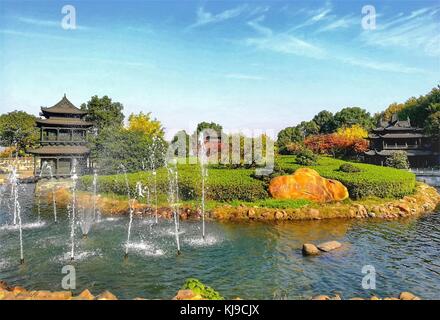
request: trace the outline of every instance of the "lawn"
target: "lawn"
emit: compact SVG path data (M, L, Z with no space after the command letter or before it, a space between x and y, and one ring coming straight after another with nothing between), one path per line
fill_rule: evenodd
M407 171L360 163L351 163L362 171L349 173L338 170L342 164L347 163L346 161L325 157L320 157L317 165L309 166L317 171L324 177L341 181L348 188L351 199L382 198L395 198L410 194L414 191L416 181L414 174ZM218 166L214 166L209 168L206 184L206 197L209 202L207 206L212 206L218 203L227 203L232 206L237 206L241 204L272 208L298 208L310 202L302 200L279 200L271 199L267 191L269 178L260 178L254 177L255 169L234 169ZM201 194L201 175L199 166L192 164L178 164L179 194L181 201L189 203L200 200ZM100 176L98 183L100 193L107 193L121 195L127 195L127 190L124 175L118 175ZM136 172L127 174L131 195L135 195L136 183L140 181L152 190L154 178L151 172ZM295 156L278 156L276 162L276 170L272 176L292 173L301 166L295 163ZM169 184L166 168L160 168L157 173L157 188L159 196L159 202L166 202ZM84 190L90 190L93 177L85 176L80 179L80 187Z

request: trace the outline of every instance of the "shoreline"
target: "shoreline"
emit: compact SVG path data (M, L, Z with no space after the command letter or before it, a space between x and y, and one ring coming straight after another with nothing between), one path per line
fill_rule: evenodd
M26 288L19 286L10 286L4 281L0 280L0 300L119 300L117 296L107 290L106 290L99 294L93 295L90 290L86 288L75 296L71 291L27 290ZM403 291L396 297L385 297L381 298L376 295L373 295L368 298L356 297L344 298L337 294L333 296L329 295L317 295L309 297L306 299L298 299L301 300L421 300L421 298L407 291ZM171 297L167 300L185 300L189 301L194 300L210 300L203 297L199 294L189 289L179 289L174 297ZM128 299L121 299L124 300L154 300L152 299L146 299L139 297ZM237 297L232 299L224 299L230 301L243 299Z
M227 221L291 221L337 219L361 219L368 218L390 220L399 218L417 216L422 214L433 213L440 207L440 194L435 188L423 183L418 183L415 190L414 194L398 199L376 199L354 200L326 203L315 203L299 208L290 208L284 209L249 206L242 204L235 206L227 204L215 206L212 210L207 210L205 218L210 220ZM127 200L117 196L99 195L96 200L96 207L103 216L126 215L129 211L129 205ZM201 220L201 211L193 205L183 204L180 209L180 219ZM140 203L136 200L132 200L131 204L134 210L134 214L148 216L155 215L155 208ZM93 208L93 195L88 192L78 192L77 197L79 205L85 208ZM57 205L66 206L70 200L70 192L65 186L56 190ZM158 206L157 212L160 218L172 219L172 209L167 206ZM52 200L52 196L49 191L45 197L49 204Z

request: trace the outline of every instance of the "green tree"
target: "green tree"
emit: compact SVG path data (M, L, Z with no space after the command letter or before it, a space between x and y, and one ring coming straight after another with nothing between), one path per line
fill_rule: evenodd
M127 172L132 172L144 170L145 162L149 160L152 147L152 137L146 136L142 131L132 131L121 127L117 128L106 127L102 129L94 141L94 145L91 156L97 165L100 173L105 174L110 174L117 173L121 168L121 164L126 168ZM155 166L158 167L162 165L166 148L166 144L164 140L159 138L155 155Z
M279 132L277 138L277 143L278 151L281 155L282 154L288 153L287 146L293 142L298 143L302 143L303 139L303 134L301 130L298 126L294 126L296 127L288 127L284 129Z
M428 134L438 137L440 137L440 111L438 111L430 115L426 121L426 125L425 129Z
M404 108L399 112L399 116L401 119L405 119L409 117L412 125L423 128L427 125L427 120L431 114L435 113L440 110L440 85L431 90L430 92L417 98L413 97L407 100L404 104Z
M299 129L302 133L303 137L306 137L311 135L315 135L319 133L319 127L313 120L311 121L305 121L301 122L298 126Z
M369 130L374 126L374 120L370 113L364 109L357 107L347 107L349 108L344 108L335 114L334 118L335 122L337 128L349 127L355 124L361 125L364 129Z
M319 129L319 133L324 134L333 133L336 129L335 121L333 115L330 111L324 110L320 112L312 119L318 125Z
M24 154L27 147L31 147L37 144L39 136L35 123L36 117L23 111L14 111L0 116L0 144L8 147L17 145L19 154Z
M217 133L220 137L221 132L223 128L221 125L213 122L210 123L206 122L202 122L197 125L197 129L196 130L197 134L201 132L202 130L207 129L211 129L217 132Z
M386 166L393 167L399 169L409 169L409 163L407 153L404 151L396 151L390 156L386 159L385 164Z
M85 120L95 122L96 127L100 130L107 127L123 127L124 115L122 112L124 106L118 102L113 102L112 99L107 96L100 98L96 95L91 97L91 100L86 103L83 103L80 108L88 112Z

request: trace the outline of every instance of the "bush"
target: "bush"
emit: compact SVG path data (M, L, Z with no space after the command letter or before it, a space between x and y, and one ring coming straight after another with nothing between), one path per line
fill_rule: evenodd
M300 165L308 166L315 165L318 158L319 157L315 154L314 154L312 150L305 148L302 149L296 152L296 163Z
M206 198L210 200L223 201L239 200L246 201L253 201L268 197L266 182L252 178L253 169L217 169L209 168L206 183ZM178 165L178 175L179 197L183 200L189 200L200 199L201 195L201 175L199 165L185 165ZM118 174L119 175L99 176L98 180L99 192L126 195L127 193L124 175ZM131 196L135 195L136 183L139 181L151 187L153 179L151 172L144 172L128 173L127 175ZM157 188L160 199L165 199L168 192L168 176L166 168L160 168L157 172ZM81 189L91 189L93 178L92 176L82 176L80 182Z
M202 296L202 298L210 300L224 300L224 298L216 291L210 287L205 285L200 281L198 279L192 278L188 278L182 288L182 290L186 290L190 289L191 290L196 294L198 294Z
M396 151L390 156L386 159L385 164L386 166L391 167L398 169L409 169L409 163L407 153L404 151Z
M353 173L359 172L363 171L359 168L349 163L344 163L339 167L339 171L350 173Z
M310 167L318 172L322 176L329 179L334 179L339 181L347 187L351 198L356 199L370 197L389 198L402 197L413 193L416 185L415 175L410 172L387 167L377 166L368 164L358 163L355 165L362 171L355 174L348 172L344 172L339 170L342 164L349 163L341 160L325 157L320 157L317 165ZM297 164L294 156L282 156L278 158L280 168L285 171L289 170L293 171L301 167Z

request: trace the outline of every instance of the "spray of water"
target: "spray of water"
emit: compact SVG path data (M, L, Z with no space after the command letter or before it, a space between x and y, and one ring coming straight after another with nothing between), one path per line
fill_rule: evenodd
M126 168L121 164L120 167L123 172L125 181L128 198L129 212L129 223L128 228L126 245L125 252L125 257L128 257L128 252L130 245L130 241L131 231L133 219L133 209L131 196L128 179Z
M208 175L207 162L207 153L204 138L202 134L199 139L199 143L200 147L199 148L199 161L201 172L201 204L202 226L202 238L205 239L205 186L206 178Z
M98 179L98 175L96 170L94 170L93 181L93 218L94 220L99 222L101 219L101 215L99 211L98 213L96 209L97 203L97 189Z
M168 174L169 189L168 192L168 201L173 211L174 222L175 228L175 234L177 250L177 254L179 255L181 251L180 251L179 228L179 218L178 211L179 213L178 192L178 181L177 162L174 158L170 163L166 163L166 166Z
M157 142L157 138L158 137L154 136L152 142L151 148L149 153L150 161L150 166L153 177L153 188L155 204L155 223L158 224L158 205L157 184L157 179L156 162Z
M46 169L49 173L49 176L52 183L52 201L53 207L54 221L57 222L57 213L56 194L55 185L54 180L52 167L46 162L44 162L42 168L40 172L40 179ZM38 208L40 212L40 193L39 195L39 203Z
M20 263L23 264L24 262L23 239L22 228L21 209L20 204L18 198L18 189L19 182L18 175L16 167L10 167L11 174L10 172L8 179L10 184L11 184L13 192L14 206L14 225L18 222L19 235L20 249Z
M76 208L76 186L78 178L78 176L76 172L76 159L73 159L72 164L71 176L72 184L72 199L70 219L71 225L70 235L71 241L71 250L70 259L74 261L75 246L75 242L74 238L75 234L75 226L76 220L75 222Z

